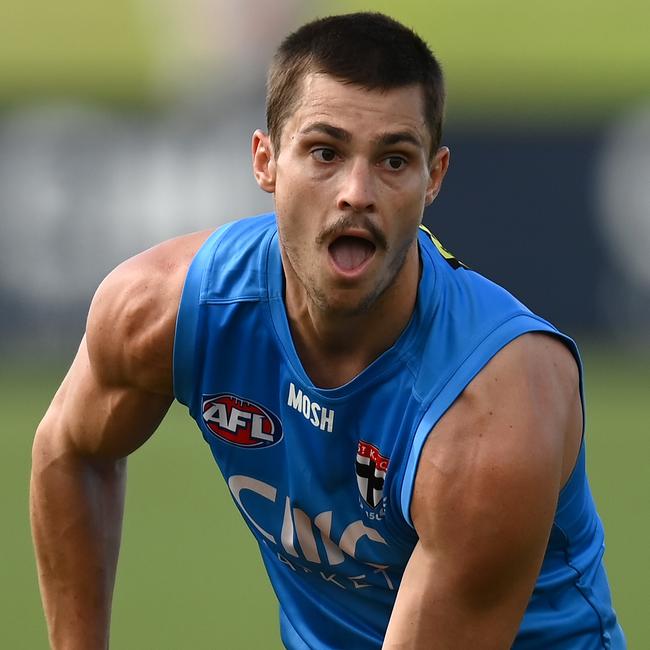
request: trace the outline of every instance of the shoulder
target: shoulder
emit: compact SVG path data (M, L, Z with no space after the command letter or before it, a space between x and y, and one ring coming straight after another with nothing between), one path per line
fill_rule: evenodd
M536 315L506 289L478 272L469 268L443 247L439 241L427 231L420 232L420 242L423 262L433 273L429 282L429 290L438 308L437 318L439 327L450 329L450 339L459 334L458 344L462 346L470 345L499 329L505 336L509 327L503 327L510 319L531 319L545 325L541 329L555 329L543 319ZM539 327L528 327L523 330L539 329Z
M186 274L193 257L213 230L206 230L166 241L127 260L114 269L99 286L92 300L86 327L86 340L89 358L94 374L103 384L133 386L151 392L172 395L172 359L175 321Z
M235 301L239 299L263 298L267 291L266 275L269 261L269 252L277 231L274 213L270 213L237 220L228 223L218 229L206 244L192 269L191 287L201 296L201 300L216 301Z
M484 525L491 520L494 524L503 512L510 512L513 524L535 530L528 519L547 521L554 510L558 495L575 462L580 445L582 422L578 369L576 361L566 345L556 337L541 333L527 333L502 348L466 388L431 432L423 449L416 477L412 505L412 517L418 533L428 534L438 523L437 518L457 514L459 525ZM520 511L523 503L527 511Z
M576 360L567 346L556 336L542 332L529 332L516 338L498 352L468 386L459 398L466 410L465 416L473 416L479 403L500 403L510 399L516 393L523 401L513 400L513 407L518 405L548 414L550 410L558 410L575 396L579 388L579 373Z

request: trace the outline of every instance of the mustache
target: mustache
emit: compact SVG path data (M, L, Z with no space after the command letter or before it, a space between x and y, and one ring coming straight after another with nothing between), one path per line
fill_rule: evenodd
M378 226L366 215L346 215L341 217L334 223L326 228L317 236L316 241L317 245L322 245L326 240L335 238L346 230L352 228L361 228L367 230L370 234L375 244L378 248L387 249L387 241L385 236Z

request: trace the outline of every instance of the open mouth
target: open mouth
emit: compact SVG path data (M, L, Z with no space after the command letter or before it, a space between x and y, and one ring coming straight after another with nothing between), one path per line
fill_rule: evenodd
M353 273L362 269L374 254L376 247L374 243L366 239L359 237L345 235L337 238L329 245L328 249L331 259L338 270L347 273Z

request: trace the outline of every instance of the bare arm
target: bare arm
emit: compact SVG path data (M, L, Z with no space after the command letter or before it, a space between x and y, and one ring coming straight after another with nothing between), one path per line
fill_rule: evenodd
M541 567L560 491L575 462L581 439L582 420L576 365L567 349L558 341L541 334L528 334L517 339L498 354L477 377L435 427L425 445L416 478L411 514L420 539L406 569L385 639L384 649L465 649L504 650L511 647Z
M189 261L206 233L165 243L121 265L100 285L91 307L85 336L70 369L37 430L33 446L30 509L41 591L52 648L95 650L108 647L110 611L120 539L126 475L126 456L146 441L160 423L172 400L172 356L174 325L182 284Z

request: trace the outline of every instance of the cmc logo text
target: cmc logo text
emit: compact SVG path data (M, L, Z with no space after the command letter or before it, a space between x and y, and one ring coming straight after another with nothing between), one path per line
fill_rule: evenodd
M237 446L253 448L266 447L276 444L282 439L283 435L281 422L275 414L261 405L231 394L204 395L202 406L203 419L210 432L220 439Z

